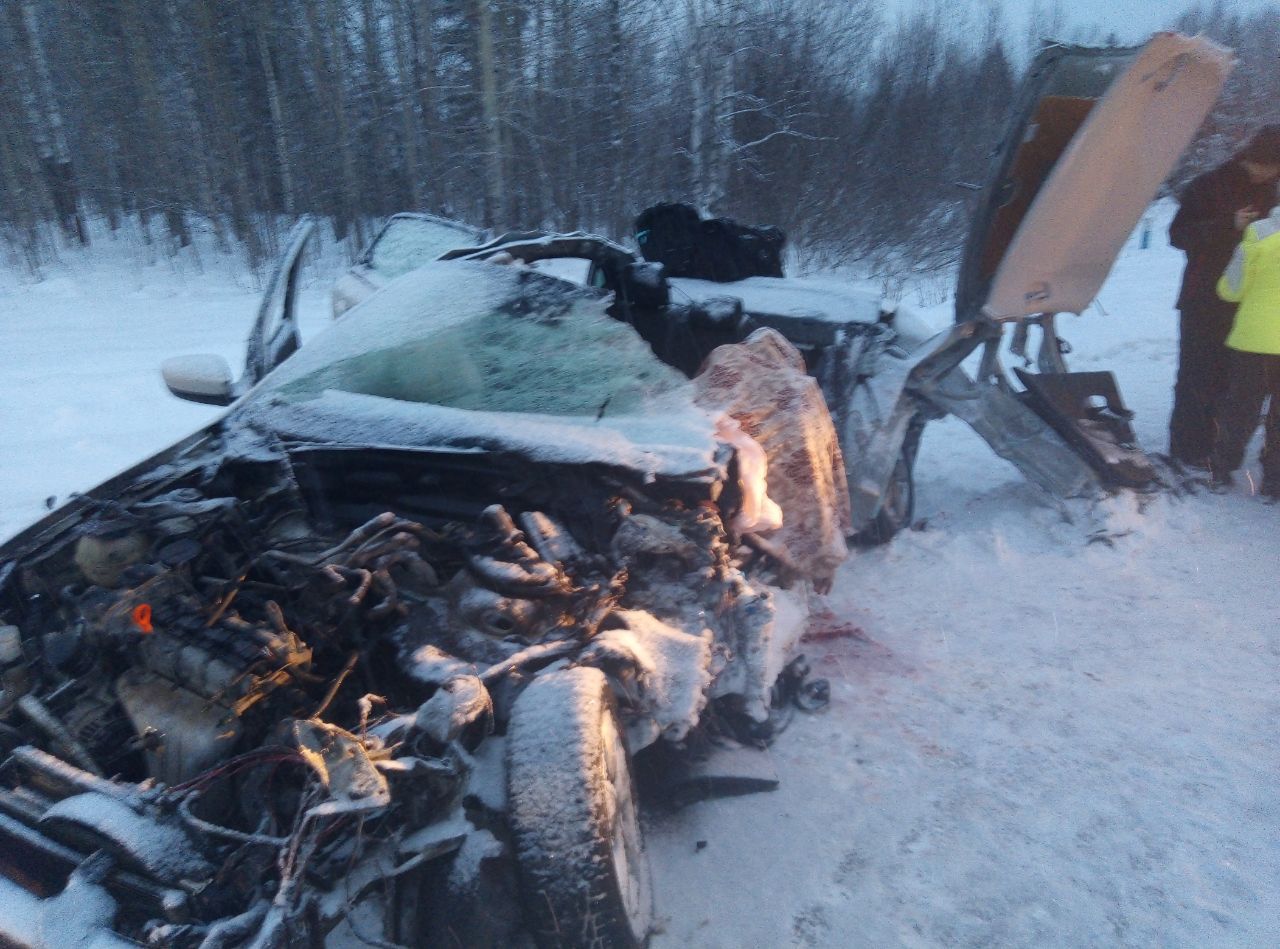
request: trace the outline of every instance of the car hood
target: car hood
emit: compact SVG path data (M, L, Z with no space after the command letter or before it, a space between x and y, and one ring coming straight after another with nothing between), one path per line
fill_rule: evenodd
M984 316L998 320L1014 320L1040 312L1080 312L1092 302L1123 244L1218 97L1233 61L1229 51L1204 38L1162 32L1138 49L1096 49L1056 45L1045 48L1030 67L1009 131L993 163L994 174L983 190L965 249L956 297L958 321Z

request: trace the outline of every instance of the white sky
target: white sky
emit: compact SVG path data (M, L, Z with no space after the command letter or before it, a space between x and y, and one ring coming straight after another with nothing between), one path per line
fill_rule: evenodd
M882 0L885 16L932 8L937 2L952 16L969 16L979 25L992 5L1002 7L1010 51L1016 53L1025 50L1033 17L1042 25L1035 33L1046 38L1094 42L1101 42L1113 31L1121 42L1134 43L1143 41L1152 33L1165 28L1183 11L1195 5L1195 0L1057 0L1065 30L1054 31L1051 21L1056 0ZM1228 12L1249 13L1269 6L1280 8L1280 0L1222 0ZM1202 0L1201 5L1206 9L1212 5L1213 0Z

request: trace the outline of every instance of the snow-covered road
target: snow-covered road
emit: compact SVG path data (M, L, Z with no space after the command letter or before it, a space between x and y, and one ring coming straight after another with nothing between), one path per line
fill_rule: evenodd
M1239 495L1111 499L1099 513L1116 539L1114 547L1088 543L1088 528L1067 523L1037 502L1033 490L962 423L950 418L927 428L917 466L919 515L927 525L848 561L827 604L838 636L806 647L815 672L832 680L832 707L817 717L800 717L769 752L783 786L774 794L701 803L650 828L666 928L656 947L1127 946L1280 946L1280 507ZM1176 292L1183 259L1162 241L1168 207L1156 210L1153 247L1126 249L1094 309L1062 321L1074 368L1115 370L1144 446L1163 450L1176 357Z
M850 559L826 605L825 637L807 646L816 673L832 680L832 705L819 716L799 716L769 753L783 786L775 793L698 804L648 821L662 930L654 947L1159 945L1280 946L1280 691L1280 508L1239 494L1110 500L1100 512L1118 538L1113 546L1089 544L1087 529L1065 522L963 425L950 419L927 429L917 467L921 528ZM43 283L0 270L0 539L41 515L45 497L87 488L216 415L165 395L155 367L167 355L208 350L237 358L257 299L223 264L149 264L136 251L109 245L51 268ZM1094 310L1063 322L1075 369L1115 369L1145 446L1163 448L1176 347L1174 299L1181 260L1162 242L1159 210L1153 248L1127 248ZM319 288L304 293L304 331L326 321L326 296Z

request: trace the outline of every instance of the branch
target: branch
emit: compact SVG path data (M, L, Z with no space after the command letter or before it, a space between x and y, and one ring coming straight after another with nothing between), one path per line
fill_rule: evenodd
M789 129L779 129L753 141L734 145L732 151L736 153L742 152L766 143L772 139L782 136L788 136L807 141L815 142L833 140L829 137L818 136Z

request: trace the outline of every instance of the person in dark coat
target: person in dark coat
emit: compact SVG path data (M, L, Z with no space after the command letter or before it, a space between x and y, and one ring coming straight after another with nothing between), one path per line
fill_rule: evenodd
M1228 379L1228 352L1224 344L1232 325L1236 305L1219 299L1215 288L1247 226L1268 214L1276 203L1276 183L1280 176L1280 125L1263 126L1230 161L1193 179L1180 194L1180 208L1170 227L1170 243L1186 252L1187 261L1177 305L1180 312L1180 350L1170 429L1170 456L1180 463L1206 469L1216 435L1215 408L1224 394Z

